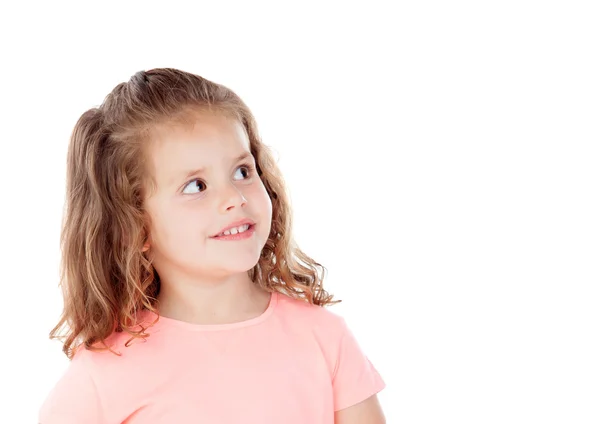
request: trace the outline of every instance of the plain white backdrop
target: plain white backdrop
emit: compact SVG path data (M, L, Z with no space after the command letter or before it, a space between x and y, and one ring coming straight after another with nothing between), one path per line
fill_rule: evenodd
M44 398L68 365L59 343L47 340L63 304L58 286L59 234L63 203L66 147L74 123L85 110L98 105L113 87L140 70L162 67L182 68L231 87L246 101L256 115L263 141L275 150L292 194L296 238L303 249L328 268L325 286L344 302L332 309L345 316L364 350L388 384L380 396L389 423L600 423L599 262L600 249L599 148L600 79L598 13L591 1L492 1L356 2L44 2L3 5L0 11L1 54L0 251L2 281L0 388L0 423L34 423Z

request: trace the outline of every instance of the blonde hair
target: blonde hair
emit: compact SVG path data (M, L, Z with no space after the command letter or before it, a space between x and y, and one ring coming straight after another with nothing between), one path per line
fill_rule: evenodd
M194 74L171 68L161 68L137 72L129 81L117 85L99 107L88 110L78 119L71 136L67 158L67 176L66 199L61 238L62 259L60 285L63 291L64 307L60 320L50 333L50 338L64 340L63 351L70 359L82 344L88 349L110 349L104 341L114 332L127 331L133 338L146 337L145 328L136 322L136 314L143 309L154 311L161 282L150 260L141 252L148 234L149 217L144 209L145 183L148 179L147 166L143 152L153 128L166 124L186 124L194 114L204 110L227 114L242 123L249 138L251 151L256 161L259 175L273 204L272 225L268 240L255 267L248 272L253 282L269 292L277 291L319 306L338 303L322 286L326 269L299 249L291 236L292 214L283 178L269 150L260 140L255 119L247 105L230 89Z

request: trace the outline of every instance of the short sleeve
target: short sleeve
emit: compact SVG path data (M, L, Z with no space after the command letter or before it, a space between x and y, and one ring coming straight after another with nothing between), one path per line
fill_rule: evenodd
M334 410L337 411L349 407L365 400L385 388L385 384L381 376L361 349L355 337L342 318L342 332L337 361L333 376Z
M51 391L45 400L39 411L38 422L42 424L102 424L103 420L100 400L94 382L86 365L85 353L82 355L76 354L65 372Z

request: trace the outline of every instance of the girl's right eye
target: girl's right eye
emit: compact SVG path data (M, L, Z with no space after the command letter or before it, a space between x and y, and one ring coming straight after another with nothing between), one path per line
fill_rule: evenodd
M187 184L186 185L183 190L184 195L185 194L194 194L206 190L206 185L202 180L198 179L194 179Z

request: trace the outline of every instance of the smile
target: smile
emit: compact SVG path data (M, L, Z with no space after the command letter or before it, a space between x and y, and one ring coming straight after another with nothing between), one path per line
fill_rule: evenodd
M231 228L211 238L218 240L239 240L248 238L252 236L255 230L255 224L246 224Z

